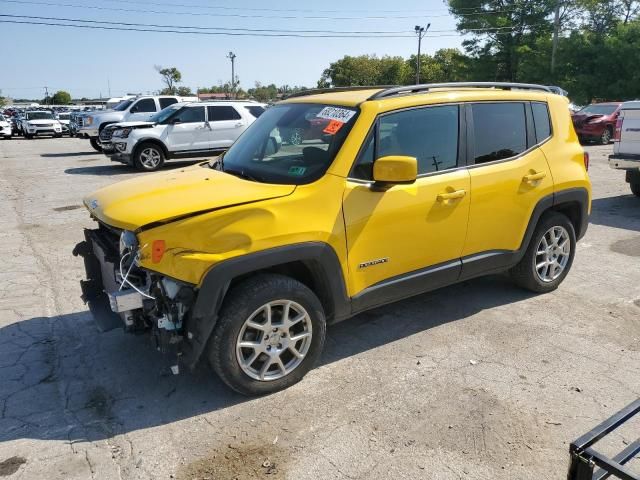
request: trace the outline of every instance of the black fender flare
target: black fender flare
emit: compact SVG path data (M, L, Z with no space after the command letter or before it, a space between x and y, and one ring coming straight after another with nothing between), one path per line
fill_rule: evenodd
M232 258L214 265L206 274L199 290L195 304L186 323L187 341L182 353L182 362L191 368L195 366L204 350L216 324L217 318L227 292L233 280L249 273L296 262L303 262L314 277L315 283L323 288L325 300L329 302L330 317L327 321L334 322L349 317L351 313L351 302L347 294L344 276L337 254L331 246L322 242L306 242L269 249Z

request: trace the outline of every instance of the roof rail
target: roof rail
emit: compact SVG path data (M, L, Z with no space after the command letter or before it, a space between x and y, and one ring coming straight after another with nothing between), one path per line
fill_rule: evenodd
M397 95L408 94L414 94L426 92L434 89L492 88L496 89L511 90L515 89L522 90L537 90L552 93L551 89L545 86L533 84L498 82L455 82L451 83L439 83L403 86L399 87L394 87L383 90L372 95L368 100L373 100L385 98Z
M392 88L397 87L390 85L384 85L380 86L358 86L336 87L324 88L312 89L304 90L287 95L282 99L286 99L304 96L320 94L327 93L336 93L352 91L366 90L377 89L385 91Z

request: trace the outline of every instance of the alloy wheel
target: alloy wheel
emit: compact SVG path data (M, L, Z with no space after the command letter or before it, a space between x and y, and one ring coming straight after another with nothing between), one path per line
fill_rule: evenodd
M308 312L298 303L287 300L275 300L264 305L251 314L244 323L239 333L236 343L236 355L239 365L244 373L255 380L266 381L278 380L289 374L301 364L307 355L311 346L312 336L312 323Z
M554 226L547 231L542 237L536 251L535 262L535 269L539 279L543 282L548 283L552 282L559 278L565 270L571 255L571 240L568 232L564 227L558 226Z
M160 164L162 157L159 151L150 147L146 147L140 154L140 160L143 165L147 168L151 169L156 168Z

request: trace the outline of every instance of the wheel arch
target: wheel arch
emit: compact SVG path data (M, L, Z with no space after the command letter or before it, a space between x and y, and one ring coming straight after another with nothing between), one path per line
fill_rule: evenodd
M133 149L132 154L133 158L136 158L139 152L141 147L146 143L152 143L160 147L166 160L169 159L169 153L167 148L165 144L160 140L156 138L150 137L141 137L136 143Z
M347 294L345 281L341 265L335 250L328 244L320 242L308 242L270 249L233 258L215 265L207 272L201 284L197 299L189 319L186 323L187 336L189 340L183 354L183 362L190 367L195 367L216 325L218 313L223 304L228 291L244 279L257 273L279 273L295 279L309 287L318 297L324 309L328 324L351 316L351 303Z

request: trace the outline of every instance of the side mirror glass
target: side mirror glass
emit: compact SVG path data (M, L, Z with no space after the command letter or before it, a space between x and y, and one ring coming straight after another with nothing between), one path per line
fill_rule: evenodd
M373 165L373 178L376 183L389 185L400 184L409 184L414 183L417 177L417 160L415 157L403 156L385 156L377 159Z

